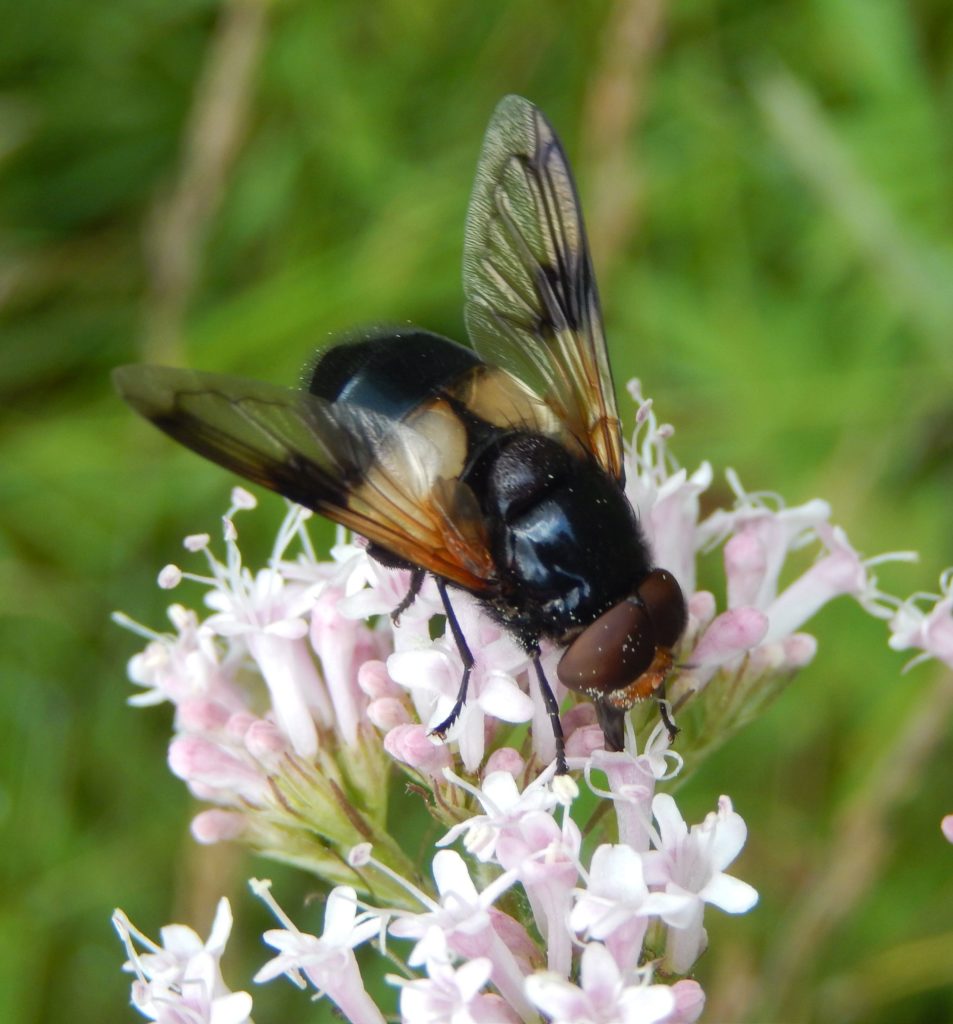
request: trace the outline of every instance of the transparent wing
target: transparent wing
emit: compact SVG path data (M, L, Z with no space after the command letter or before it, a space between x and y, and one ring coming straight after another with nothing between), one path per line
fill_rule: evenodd
M545 400L578 439L614 478L623 481L622 441L597 292L579 202L568 161L552 127L537 108L519 96L508 96L500 102L487 130L468 213L464 249L464 281L467 327L473 346L486 361L508 369Z
M360 406L330 403L309 393L221 375L150 366L126 366L114 371L113 380L121 396L139 413L188 448L236 473L348 527L404 559L475 592L485 592L495 586L495 574L478 503L470 490L457 479L466 455L466 431L449 409L435 407L418 430Z

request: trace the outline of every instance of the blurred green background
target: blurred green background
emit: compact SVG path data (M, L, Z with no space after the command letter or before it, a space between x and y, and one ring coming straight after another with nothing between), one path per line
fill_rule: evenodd
M118 903L151 935L167 920L189 921L205 934L218 895L231 895L241 930L224 963L232 988L243 988L266 955L257 938L267 919L244 889L249 873L274 875L277 894L303 927L319 928L320 910L299 907L310 883L226 848L198 849L186 834L191 802L165 767L169 709L130 710L124 664L139 644L108 621L116 607L161 629L167 598L153 584L159 566L179 558L182 535L215 528L233 481L135 421L109 390L109 368L131 360L174 362L290 383L326 334L363 322L411 320L456 337L462 335L460 264L465 209L482 133L497 99L514 90L539 103L560 131L579 177L618 382L638 373L662 418L676 424L675 452L690 469L708 457L719 472L712 501L727 499L722 470L731 464L749 488L778 490L792 503L823 495L862 552L918 548L920 565L884 568L881 582L897 595L935 587L940 568L953 563L953 13L947 0L509 2L187 2L42 0L5 7L0 42L0 642L0 864L0 1019L9 1022L135 1020L108 915ZM749 824L749 845L734 870L761 891L760 907L741 920L710 912L711 952L697 965L714 1021L939 1021L953 1019L953 849L940 838L938 819L953 808L950 674L928 664L903 677L882 625L841 601L813 624L822 646L815 662L762 718L705 765L682 795L688 819L699 820L726 791ZM331 1020L330 1012L278 982L255 992L257 1020ZM245 549L263 555L283 508L270 497L244 527Z

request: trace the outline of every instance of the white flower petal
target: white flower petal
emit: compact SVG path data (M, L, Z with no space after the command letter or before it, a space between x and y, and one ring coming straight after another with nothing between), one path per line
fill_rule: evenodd
M681 815L673 798L668 794L657 794L652 801L652 812L658 824L663 848L667 849L674 846L688 835L688 827Z
M229 901L226 897L222 897L217 906L216 913L205 948L211 952L220 954L228 941L233 923L233 918Z
M534 706L532 698L520 688L513 677L500 672L491 672L485 679L479 695L479 703L484 711L494 717L506 722L522 722L529 721L533 715Z
M246 992L240 991L218 997L213 1001L209 1018L209 1024L244 1024L249 1018L253 1005L252 997Z
M591 1007L588 999L584 992L567 980L555 973L546 971L533 974L526 978L524 985L526 993L530 1000L546 1014L554 1024L563 1024L563 1022L581 1022L591 1020Z
M667 985L656 984L650 985L631 986L626 988L623 1000L623 1024L656 1024L668 1018L676 1008L676 999L671 987Z
M349 945L349 938L353 928L357 912L357 892L350 886L342 885L334 888L328 896L325 913L322 940L333 945Z
M592 1001L598 1005L610 1002L614 994L618 993L622 980L618 966L606 947L599 943L588 943L583 951L580 966L580 985Z
M728 913L737 914L744 913L752 909L758 902L759 894L751 885L724 873L719 873L712 878L699 894L704 901Z
M452 894L465 903L475 903L478 898L478 893L470 876L468 868L462 857L453 850L441 850L435 855L432 865L432 873L439 892L444 899Z

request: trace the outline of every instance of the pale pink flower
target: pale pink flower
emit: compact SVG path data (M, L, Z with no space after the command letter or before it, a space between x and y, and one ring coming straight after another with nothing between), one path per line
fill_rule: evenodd
M713 620L717 611L717 605L714 595L708 591L697 591L687 597L688 620L684 641L693 646L696 639L701 633Z
M314 595L303 588L288 584L275 570L265 569L252 577L245 572L229 572L206 597L206 602L218 612L206 620L205 627L221 636L242 638L255 661L269 690L276 719L289 738L296 753L305 758L313 758L317 751L317 721L328 725L333 721L332 708L307 643L308 624L303 616L313 607Z
M916 594L898 606L889 623L891 634L888 645L895 650L919 649L921 653L908 663L907 668L932 657L953 668L953 569L948 569L940 577L940 595L930 594ZM921 604L933 604L927 611L921 610Z
M816 499L799 506L785 507L779 496L760 492L746 492L733 470L726 473L729 484L736 495L735 507L730 510L716 510L699 527L700 548L710 548L735 535L726 545L725 558L728 585L729 607L750 606L764 609L776 596L781 571L789 554L813 542L818 527L828 522L832 510L827 502Z
M204 698L189 698L178 705L176 720L176 727L185 732L199 732L203 733L216 732L224 729L232 716L228 708L220 703Z
M710 463L704 462L690 477L685 469L680 469L670 476L658 490L646 527L656 562L670 570L688 594L692 593L696 585L696 566L697 532L700 506L699 497L710 486L713 475Z
M339 608L342 615L358 620L376 616L389 616L402 602L409 590L411 574L409 570L388 568L369 556L367 541L357 536L351 536L345 528L337 526L336 542L330 551L331 562L318 562L312 551L306 561L294 563L282 563L281 568L289 578L326 581L327 586L342 593ZM401 615L401 621L427 620L443 611L433 580L427 577L413 604Z
M668 733L660 722L648 737L643 754L639 755L629 751L613 752L602 750L594 751L585 771L587 782L594 795L614 801L619 841L636 851L643 852L649 849L651 832L651 807L657 781L674 775L681 767L681 756L669 749ZM604 773L609 785L608 792L596 786L592 777L594 770ZM674 766L671 770L668 765L669 760Z
M533 1003L546 1014L551 1024L657 1024L668 1019L676 1008L676 999L670 986L654 985L641 980L631 983L631 976L621 971L610 953L599 943L591 942L583 949L578 987L562 976L552 972L534 974L526 979L526 991Z
M384 1018L365 990L353 949L381 932L380 916L367 912L358 913L356 892L350 886L338 886L329 893L326 906L324 929L320 938L300 931L287 917L269 894L270 882L256 880L251 883L253 891L266 903L285 927L266 931L264 940L278 951L278 956L267 962L255 976L255 982L266 982L284 973L300 987L306 978L316 988L318 997L327 996L352 1024L384 1024Z
M187 700L198 698L213 699L233 709L244 706L243 698L233 683L229 666L223 665L213 637L208 631L200 629L197 615L179 604L172 604L167 614L176 632L172 635L158 633L140 625L121 613L114 614L114 620L149 640L145 650L133 656L127 665L130 681L143 688L143 692L130 697L128 702L135 706L149 706L168 701L177 706Z
M705 546L712 546L732 534L724 549L729 608L752 607L766 613L771 621L765 642L774 642L794 632L832 598L847 594L855 597L868 612L883 618L888 611L870 569L879 562L912 559L910 552L899 552L865 560L851 547L843 530L830 524L830 505L819 498L796 507L785 507L778 496L745 492L736 474L729 470L728 479L738 499L733 511L716 510L702 525L699 532ZM781 571L789 554L819 540L825 548L825 555L782 592L778 590Z
M342 591L327 586L314 598L310 611L310 642L320 661L322 675L333 709L333 720L336 731L348 746L356 742L360 724L364 717L368 701L358 682L358 675L361 665L384 652L367 625L343 614L341 610L343 596Z
M499 771L487 774L480 788L474 787L446 769L444 773L446 778L475 797L484 808L485 814L473 816L455 826L438 842L437 846L447 846L463 835L465 849L485 863L496 857L498 841L502 835L516 830L524 816L539 811L549 811L556 807L558 802L549 785L553 773L548 769L521 792L513 775L506 771Z
M639 404L634 435L626 453L626 494L638 515L656 562L672 572L687 596L695 590L696 580L695 552L702 545L698 539L699 497L710 485L713 471L706 461L691 475L678 466L668 449L668 441L674 432L669 424L658 424L651 400L644 399L639 380L631 380L628 385L629 394Z
M741 607L729 610L714 618L706 629L690 654L686 668L694 686L698 691L708 682L719 668L738 659L762 643L769 629L769 617L762 612L752 607Z
M487 958L476 958L456 968L441 960L428 960L426 966L428 977L409 980L392 976L388 980L400 986L400 1009L402 1021L408 1024L515 1024L520 1018L498 995L482 992L490 977L492 965Z
M432 870L440 897L439 904L428 901L428 909L418 914L402 913L390 926L390 933L396 937L416 939L416 944L408 959L411 967L426 963L429 958L444 958L448 949L461 958L487 957L492 964L491 979L499 992L522 1018L531 1012L522 990L523 972L511 948L500 938L490 911L496 900L517 881L515 874L509 871L498 877L482 890L476 890L465 861L454 851L444 849L433 857Z
M132 987L132 1001L137 1010L149 1019L166 1024L244 1024L251 1019L252 999L247 992L231 992L223 981L219 964L231 931L232 919L229 903L224 897L219 903L208 940L203 942L194 930L184 925L169 925L160 930L162 945L158 945L136 929L122 911L116 910L112 920L129 957L123 968L137 976ZM137 951L136 944L149 951L141 953Z
M474 600L454 593L454 609L475 661L470 677L467 701L447 738L458 743L461 760L468 771L475 771L484 757L487 716L509 722L526 722L533 716L533 699L522 689L517 677L526 670L529 658L513 638L486 616ZM387 660L388 671L394 680L409 691L422 720L430 730L441 724L453 708L463 672L463 663L451 632L447 629L444 636L435 641L420 641L417 649L399 650Z
M265 771L278 770L289 751L289 740L274 722L267 719L258 719L252 718L242 730L234 734L237 739L241 739L245 749ZM238 716L233 716L229 724L230 728L238 726Z
M571 929L587 938L602 941L622 972L635 968L638 963L650 917L679 909L679 899L660 892L651 893L645 881L641 855L629 846L604 844L594 851L588 872L586 888L578 890L569 921Z
M910 556L906 552L864 560L850 544L845 533L841 528L821 522L814 530L825 548L825 554L774 599L765 609L771 623L764 643L776 642L794 633L832 599L844 595L854 596L870 613L884 618L889 612L876 585L876 579L869 570L872 565L889 559L908 560Z
M659 794L654 798L652 806L659 830L656 849L644 854L643 859L646 880L650 887L662 887L667 894L681 898L679 905L660 914L669 926L666 959L672 971L681 974L687 972L706 946L707 936L703 927L704 904L709 903L729 913L744 913L755 905L759 895L750 885L724 873L724 869L732 863L743 847L747 833L744 821L733 809L727 796L720 797L718 811L710 813L702 824L688 827L669 794Z
M544 939L549 969L568 974L572 956L571 938L566 925L571 905L573 889L578 876L580 851L582 839L579 828L566 813L561 827L548 811L528 811L501 831L497 843L497 859L503 868L516 874L528 898L536 926Z
M387 613L397 604L376 601L376 593L384 581L393 581L395 585L394 593L406 591L406 584L409 573L405 571L386 569L368 555L366 540L351 536L344 527L336 526L336 540L330 551L330 562L324 561L318 562L313 556L307 560L306 573L308 577L325 579L330 587L343 591L345 603L355 598L375 600L367 609L352 609L354 618L363 618L373 615Z
M714 512L699 528L699 539L709 547L727 538L724 549L728 602L728 610L696 630L691 618L686 638L685 670L674 687L682 693L702 691L720 668L730 672L744 663L743 678L750 682L787 678L811 659L817 647L812 638L795 632L831 600L841 595L852 595L870 614L886 618L892 605L890 599L879 591L871 567L885 560L909 560L909 553L900 552L865 560L853 549L842 529L829 525L830 507L820 499L789 509L775 496L745 493L735 473L729 472L728 479L737 496L735 510ZM783 590L778 592L781 571L790 553L816 541L823 545L825 554ZM690 611L695 609L697 594L689 600Z
M260 981L282 973L329 996L349 1020L379 1024L383 1017L363 988L353 948L385 932L412 945L408 962L418 977L399 981L402 1019L458 1024L546 1020L579 1024L691 1023L701 1014L705 995L693 980L653 985L643 944L649 926L653 946L665 942L664 969L675 974L689 971L706 945L705 903L739 914L755 905L757 892L725 872L745 843L745 824L725 796L703 823L688 828L670 796L656 794L657 783L670 778L703 747L714 746L815 654L816 640L799 630L829 599L850 594L871 614L891 618L891 647L917 650L953 665L953 571L941 578L941 596L899 603L878 592L872 569L880 559L864 559L853 549L821 500L788 509L771 495L746 493L730 472L736 507L699 521L700 497L713 478L707 462L689 474L668 451L672 428L657 421L650 402L641 402L636 432L626 454L627 488L657 563L673 572L685 591L689 619L666 690L678 713L700 694L704 734L690 718L675 751L660 723L637 754L637 714L626 726L626 751L606 753L592 704L582 701L562 715L570 766L584 771L593 798L613 801L616 843L582 843L577 782L549 768L525 784L554 754L553 735L531 657L474 597L452 589L453 606L474 659L467 702L449 733L472 782L445 771L458 753L429 733L446 719L458 693L464 667L450 630L432 639L433 618L446 612L431 577L395 626L389 615L407 596L411 573L385 568L368 556L367 542L340 531L329 561L316 558L303 525L310 514L293 508L282 524L266 569L253 573L241 563L234 516L255 500L237 489L225 520L226 556L215 559L207 534L186 538L186 549L208 562L206 577L170 565L160 575L165 588L190 580L208 588L206 619L173 604L171 636L135 627L150 643L129 665L140 703L173 702L176 732L168 762L195 795L220 805L197 815L191 829L200 843L237 838L340 883L351 869L380 894L402 888L421 904L421 912L366 909L347 886L332 891L321 937L299 931L265 895L284 926L267 934L278 954L257 975ZM247 1017L251 997L219 988L218 954L188 931L179 957L175 933L163 934L165 944L138 956L135 1004L155 1020L235 1023ZM460 838L469 861L446 849L432 859L436 898L410 883L426 865L415 863L386 836L385 773L397 760L447 831L442 844ZM727 599L696 589L696 556L723 544ZM555 672L561 649L544 643L540 659L558 701L565 696ZM789 557L809 544L821 549L815 562L788 583ZM530 728L507 734L505 723L528 723ZM388 853L375 861L365 840ZM284 557L293 540L301 552L294 560ZM941 827L953 843L953 815Z

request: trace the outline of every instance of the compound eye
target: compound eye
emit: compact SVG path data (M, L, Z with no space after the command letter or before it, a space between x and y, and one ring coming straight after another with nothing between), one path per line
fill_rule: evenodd
M680 587L672 574L664 570L656 569L651 572L637 589L637 593L651 621L656 642L660 647L671 648L676 644L685 628L687 621L687 612L685 600Z
M654 657L656 644L651 621L644 608L631 600L625 600L606 612L592 623L576 638L563 655L557 668L557 677L569 689L590 694L594 691L608 693L626 686L641 675L650 665Z

